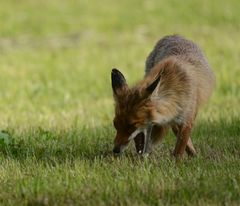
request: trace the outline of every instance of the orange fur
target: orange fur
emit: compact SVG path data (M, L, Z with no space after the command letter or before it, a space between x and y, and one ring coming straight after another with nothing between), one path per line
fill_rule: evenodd
M177 142L175 147L174 154L177 157L182 157L184 149L191 155L196 153L190 138L193 122L201 105L210 97L215 83L215 77L200 49L193 43L178 36L170 36L160 40L148 57L146 64L147 65L146 72L144 79L131 88L128 87L123 75L117 70L114 71L114 77L112 80L115 102L115 114L114 123L117 133L115 140L115 147L128 144L128 138L132 132L139 128L145 127L150 122L160 127L155 129L155 137L159 136L159 139L162 139L168 127L172 127L177 138ZM157 56L161 51L163 54L170 53L163 58ZM113 82L117 81L117 87ZM180 50L179 47L184 48Z

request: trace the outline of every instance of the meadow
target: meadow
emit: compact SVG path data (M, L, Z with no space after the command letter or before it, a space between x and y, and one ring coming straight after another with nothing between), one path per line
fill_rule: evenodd
M0 205L155 205L240 205L240 19L240 4L238 0L167 1L143 0L100 1L94 0L42 1L28 0L0 0L0 152ZM175 139L173 133L169 132L164 141L148 158L141 158L136 153L132 144L121 158L114 158L111 153L115 131L112 124L114 108L110 78L111 68L120 68L131 85L142 78L144 74L145 59L158 39L166 35L176 33L182 35L198 43L205 53L216 75L217 83L212 98L199 112L192 138L198 154L196 158L187 158L178 166L169 154L174 147Z

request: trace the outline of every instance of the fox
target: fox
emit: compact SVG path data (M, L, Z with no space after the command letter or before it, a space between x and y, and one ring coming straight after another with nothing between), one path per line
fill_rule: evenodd
M171 129L176 137L176 143L172 155L178 159L182 159L185 152L190 156L196 156L196 151L192 143L191 135L196 117L200 108L210 97L213 91L215 84L215 76L203 52L197 44L179 35L170 35L164 37L158 41L146 59L145 66L145 74L142 80L141 80L132 87L128 86L127 82L123 74L118 69L113 68L111 72L111 81L114 101L115 103L115 116L113 120L113 124L116 130L116 135L114 141L113 154L120 154L126 149L130 141L134 139L136 151L142 154L151 152L153 146L162 141L169 129Z

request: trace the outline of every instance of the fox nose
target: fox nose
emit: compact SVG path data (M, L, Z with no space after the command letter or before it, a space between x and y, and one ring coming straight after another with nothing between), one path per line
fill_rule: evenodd
M120 154L121 150L120 152L120 147L115 146L113 149L113 153L118 154Z

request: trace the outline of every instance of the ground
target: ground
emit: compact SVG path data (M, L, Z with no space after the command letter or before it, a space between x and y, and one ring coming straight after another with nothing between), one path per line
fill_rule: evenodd
M0 128L0 205L240 205L240 65L240 43L239 39L240 25L240 4L238 0L186 1L123 0L119 1L102 0L60 1L9 0L1 2L0 13ZM196 158L190 159L186 157L181 165L176 165L170 154L174 147L175 139L171 131L150 157L143 159L136 155L132 145L122 157L114 158L111 153L115 133L112 123L114 112L110 75L112 67L120 68L131 85L144 76L144 61L157 40L165 35L175 33L180 34L198 43L205 53L216 75L217 83L212 98L199 112L192 138L198 154Z

